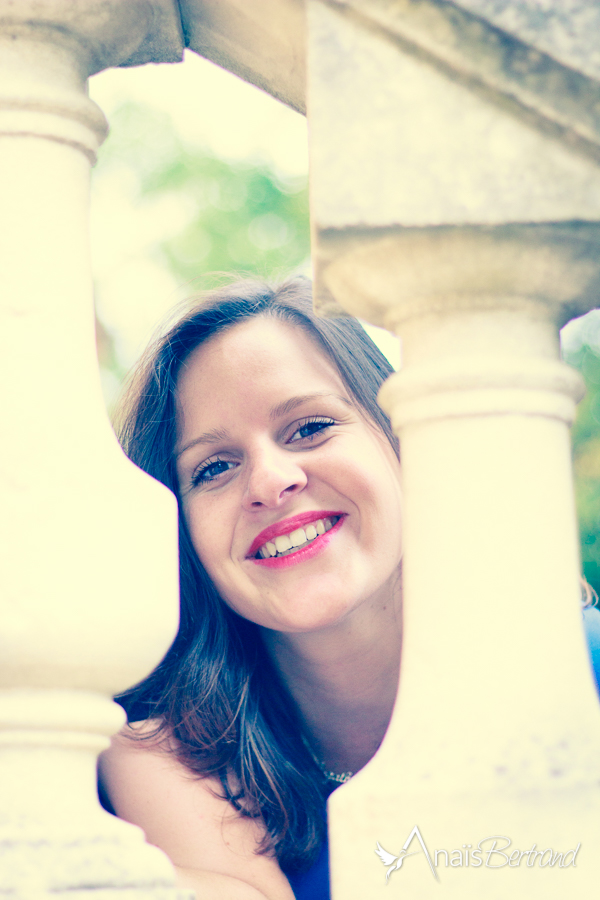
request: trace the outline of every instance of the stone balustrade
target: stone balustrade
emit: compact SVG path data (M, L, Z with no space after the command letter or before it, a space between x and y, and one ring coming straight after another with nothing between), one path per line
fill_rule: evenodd
M96 358L88 228L90 164L107 129L103 114L87 97L86 78L104 66L181 56L178 26L170 3L102 2L65 3L0 2L0 360L2 440L1 446L0 563L0 895L26 900L67 895L71 898L128 896L172 900L189 894L175 889L172 868L165 855L145 843L141 831L103 812L96 797L95 759L125 718L111 696L140 679L162 657L178 627L176 505L171 494L131 465L118 446L104 409Z
M578 375L559 360L558 330L564 322L596 305L600 283L600 181L598 119L588 116L596 88L578 94L582 109L569 108L568 79L561 65L548 59L538 91L525 47L494 37L488 55L486 26L459 12L446 4L308 0L308 110L311 144L311 207L318 300L324 310L344 309L396 332L403 341L403 368L382 389L380 398L400 437L405 503L403 650L399 693L393 718L381 750L368 766L330 798L333 900L383 897L388 888L374 842L394 853L422 851L393 877L410 898L517 896L529 900L589 896L596 879L593 850L600 836L600 711L584 647L578 583L579 564L568 429L583 389ZM478 867L465 852L493 834L506 836L519 849L581 850L575 867L506 869L499 854ZM458 850L451 868L429 866L414 830L417 825L428 849Z

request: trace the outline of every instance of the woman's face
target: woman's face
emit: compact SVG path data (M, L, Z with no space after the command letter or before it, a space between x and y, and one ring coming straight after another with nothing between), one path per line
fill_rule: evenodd
M386 606L395 587L401 555L401 509L398 461L387 439L358 409L331 361L302 329L270 317L258 317L239 324L205 342L190 355L179 377L177 467L183 511L195 550L225 602L240 615L264 627L283 632L306 632L325 628L371 605Z

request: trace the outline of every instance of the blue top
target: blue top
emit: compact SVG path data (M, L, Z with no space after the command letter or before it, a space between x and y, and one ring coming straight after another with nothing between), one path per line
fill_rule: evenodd
M329 877L329 857L327 840L325 840L318 858L311 868L301 876L288 876L296 900L330 900ZM600 694L600 612L597 608L588 607L583 609L583 619L593 673L597 688Z
M328 842L326 838L316 861L308 871L300 875L287 875L296 900L330 900L329 879L329 859Z

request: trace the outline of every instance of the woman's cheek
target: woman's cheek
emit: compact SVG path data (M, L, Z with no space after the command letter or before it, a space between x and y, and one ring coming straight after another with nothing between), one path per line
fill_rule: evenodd
M202 519L206 521L206 516L203 516L198 503L193 501L184 502L183 507L183 515L196 553L205 567L207 562L207 549L204 545L203 539L209 531L201 528Z
M194 548L205 569L213 580L218 580L218 574L224 562L231 558L233 535L233 525L227 526L233 520L227 509L223 508L224 504L216 502L208 497L197 497L184 506L184 514L192 540Z

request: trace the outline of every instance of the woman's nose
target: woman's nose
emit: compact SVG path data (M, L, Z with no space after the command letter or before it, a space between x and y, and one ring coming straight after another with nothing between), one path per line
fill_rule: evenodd
M280 448L273 448L259 452L251 461L247 486L243 503L246 509L275 508L281 505L293 494L299 493L307 483L307 476L295 454Z

